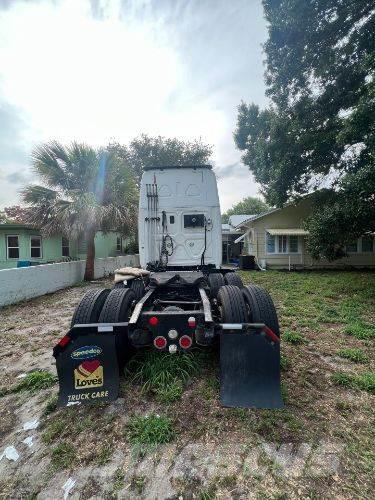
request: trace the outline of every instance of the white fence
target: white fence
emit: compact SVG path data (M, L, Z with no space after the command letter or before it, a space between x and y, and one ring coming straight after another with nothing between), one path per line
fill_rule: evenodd
M61 289L71 286L83 280L85 268L85 260L76 261L42 265L23 268L16 268L0 270L0 307L43 295ZM127 266L139 266L139 255L128 255L122 256L95 259L95 278L100 278L113 273L115 269Z

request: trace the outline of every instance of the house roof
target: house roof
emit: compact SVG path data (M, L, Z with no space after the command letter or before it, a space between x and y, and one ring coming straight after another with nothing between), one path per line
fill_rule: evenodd
M252 220L255 216L256 218L256 214L251 215L247 214L241 214L237 215L231 215L229 218L229 223L232 227L236 227L240 225L245 221Z
M0 223L0 229L7 229L11 230L18 229L37 229L33 227L33 226L22 223Z

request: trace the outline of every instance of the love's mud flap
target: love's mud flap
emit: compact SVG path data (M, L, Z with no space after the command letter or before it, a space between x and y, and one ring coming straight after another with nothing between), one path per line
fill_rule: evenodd
M72 337L68 344L62 348L56 347L54 351L59 382L59 388L58 407L69 406L75 404L88 404L98 402L109 402L117 399L119 390L119 371L116 353L116 340L114 331L97 333L97 329L88 327L77 336L77 331L74 327L69 333Z

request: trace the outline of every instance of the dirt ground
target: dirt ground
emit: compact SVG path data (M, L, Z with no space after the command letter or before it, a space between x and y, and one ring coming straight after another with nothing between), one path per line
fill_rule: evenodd
M209 499L354 498L373 498L374 474L374 315L375 274L356 272L264 273L242 272L243 281L261 285L268 289L277 305L282 331L282 379L285 408L279 411L232 409L220 407L218 388L218 364L214 353L200 373L185 384L181 399L162 404L153 393L145 394L140 385L122 378L120 398L113 404L55 409L56 384L44 389L17 389L26 375L35 370L44 370L56 374L52 348L68 329L75 306L89 287L111 286L109 281L80 285L1 310L0 387L0 497L10 499L108 499ZM132 415L152 415L168 416L173 421L174 436L173 441L144 450L130 443L126 432L127 424Z

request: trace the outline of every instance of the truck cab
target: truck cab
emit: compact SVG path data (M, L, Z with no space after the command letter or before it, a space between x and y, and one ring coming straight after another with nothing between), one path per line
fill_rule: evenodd
M204 265L220 268L222 257L221 226L220 206L215 175L210 165L183 166L152 168L147 169L142 176L140 193L139 210L139 237L140 263L143 268L157 266L166 268L177 267L191 269Z

